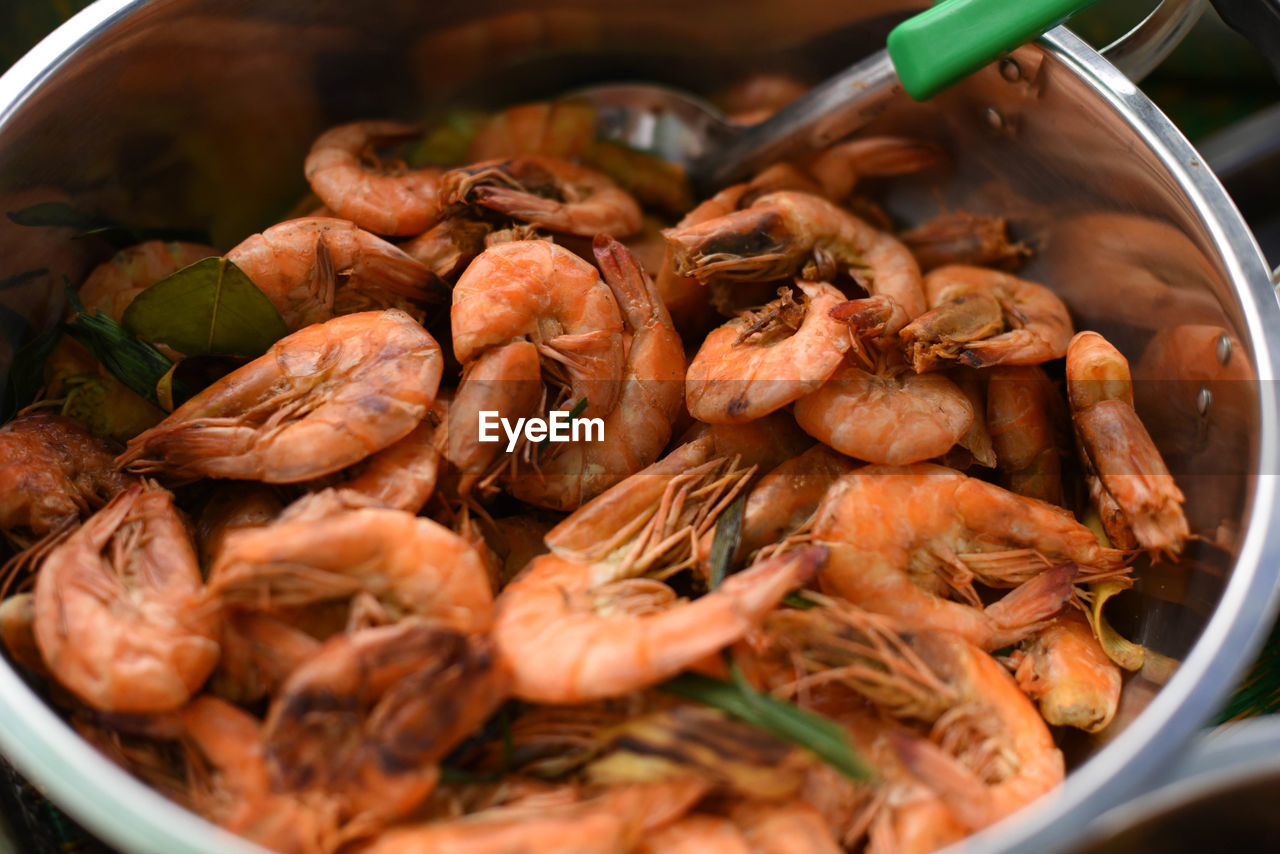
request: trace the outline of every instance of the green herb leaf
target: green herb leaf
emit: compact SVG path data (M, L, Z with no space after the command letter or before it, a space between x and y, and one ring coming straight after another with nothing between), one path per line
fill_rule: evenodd
M77 229L76 238L99 237L117 247L122 248L150 240L181 241L209 243L209 234L201 229L176 227L168 228L132 228L105 218L86 213L64 202L43 202L14 211L7 212L8 218L16 224L31 227L56 227Z
M785 605L802 610L808 610L819 606L818 604L805 596L803 591L794 591L784 596L782 601Z
M173 362L154 347L131 334L112 318L100 311L89 314L73 288L67 287L67 300L77 314L66 325L66 332L88 349L116 379L152 403L159 405L156 391L158 383L173 366Z
M100 219L79 210L64 202L44 202L6 213L8 217L15 224L31 227L59 227L83 230L97 228L104 224Z
M40 268L22 272L0 279L0 291L18 287L42 276L49 272L48 268Z
M577 402L571 409L568 414L568 420L571 422L581 416L587 407L588 399L584 397ZM539 453L545 449L551 442L549 437L540 442L538 446Z
M143 339L166 344L189 356L207 354L259 356L288 332L287 327L269 298L233 263L222 257L209 257L175 272L147 288L130 303L122 318L123 327Z
M732 682L726 682L694 673L684 673L658 687L665 692L714 707L783 739L807 749L850 779L867 781L874 773L855 753L844 729L833 721L756 691L745 679L737 668L731 665Z
M743 489L717 519L710 555L709 588L715 590L726 577L739 546L747 493Z

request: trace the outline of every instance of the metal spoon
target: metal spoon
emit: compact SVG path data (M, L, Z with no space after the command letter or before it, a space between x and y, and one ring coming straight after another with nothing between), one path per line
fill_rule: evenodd
M598 135L682 165L696 194L704 196L748 176L771 163L828 146L870 121L902 90L917 100L924 100L1014 48L1034 38L1097 0L946 0L898 25L888 36L887 47L821 83L762 122L747 126L731 122L701 98L660 86L636 84L603 85L576 92L572 97L589 101L596 108Z

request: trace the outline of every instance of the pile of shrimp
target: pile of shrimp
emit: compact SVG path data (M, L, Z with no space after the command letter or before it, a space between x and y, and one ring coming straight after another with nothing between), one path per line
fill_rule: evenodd
M48 361L46 398L0 430L0 526L12 547L0 624L9 655L90 742L157 789L224 828L285 854L409 854L413 852L932 851L1000 820L1059 784L1066 769L1051 726L1099 733L1115 718L1123 680L1087 607L1094 584L1129 585L1137 554L1174 562L1191 536L1180 491L1134 409L1128 361L1097 332L1078 331L1054 288L1015 275L1031 249L1010 239L1003 219L957 212L897 233L859 183L910 174L923 181L947 158L935 141L866 136L773 168L694 205L677 169L596 140L591 111L566 102L519 105L489 119L471 139L464 165L409 167L393 153L419 131L389 120L349 123L321 134L304 162L313 197L300 211L225 252L275 304L290 334L166 414L145 403L136 417L94 427L56 409L69 378L103 370L88 352L65 340ZM855 781L796 744L660 688L685 672L730 678L835 722L873 773ZM108 260L79 288L83 304L119 319L130 300L153 282L217 249L150 241ZM564 410L603 423L603 441L480 441L481 412L526 419Z

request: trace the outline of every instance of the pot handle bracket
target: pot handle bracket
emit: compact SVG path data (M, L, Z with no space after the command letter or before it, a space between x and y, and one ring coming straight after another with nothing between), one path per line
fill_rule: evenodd
M1208 0L1162 0L1158 7L1131 31L1103 49L1100 53L1134 83L1138 83L1159 65L1193 28L1206 7ZM1280 81L1280 0L1211 0L1216 12L1226 24L1253 44L1268 64L1274 77Z
M1144 20L1123 36L1101 50L1102 55L1135 84L1140 82L1164 60L1192 29L1205 9L1208 0L1163 0ZM1257 0L1244 0L1244 6Z

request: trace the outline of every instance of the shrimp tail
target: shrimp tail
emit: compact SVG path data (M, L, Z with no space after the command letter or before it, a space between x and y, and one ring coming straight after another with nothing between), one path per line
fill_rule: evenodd
M407 299L423 302L447 302L449 293L446 285L421 262L402 252L388 253L368 253L359 258L350 270L337 270L338 274L357 273L367 287L379 288Z
M943 800L968 827L976 829L991 822L987 788L981 779L932 742L897 730L888 730L887 735L894 752L911 773L927 785Z
M630 327L640 329L651 325L656 321L669 326L671 322L666 308L652 280L645 272L638 261L626 246L609 235L597 234L593 241L593 252L605 282L609 287L623 312Z
M1042 627L1046 621L1058 613L1074 594L1074 584L1079 567L1073 563L1065 563L1046 570L1016 588L1000 600L988 606L984 611L1001 631L997 636L995 646L1003 646L1018 641Z

